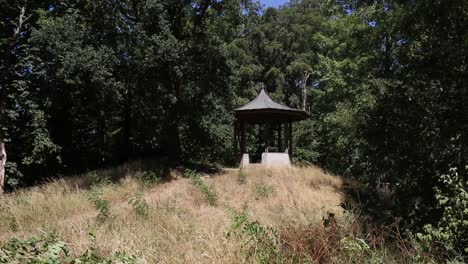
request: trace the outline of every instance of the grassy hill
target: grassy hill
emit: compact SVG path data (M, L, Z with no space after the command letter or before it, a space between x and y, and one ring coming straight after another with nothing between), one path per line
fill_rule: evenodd
M342 178L325 173L320 168L310 167L272 170L256 168L240 171L236 169L222 169L209 175L181 169L168 172L170 176L167 180L162 180L157 172L140 170L141 164L137 162L104 171L99 171L68 179L52 180L44 185L6 195L0 198L0 262L7 262L23 258L71 260L78 257L85 262L198 263L238 263L242 261L262 263L303 261L310 262L388 262L415 261L428 259L395 233L390 243L388 238L393 229L371 229L355 211L346 211L340 206L349 198L344 191L345 183Z

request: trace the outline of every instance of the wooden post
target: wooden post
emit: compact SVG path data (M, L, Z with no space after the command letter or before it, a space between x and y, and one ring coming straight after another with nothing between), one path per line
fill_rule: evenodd
M233 144L233 156L235 161L237 162L237 153L238 141L237 137L238 123L236 119L234 122L234 127Z
M260 154L266 150L264 150L263 137L264 131L262 131L262 125L260 122L258 125L258 149L260 150Z
M284 148L288 150L288 154L289 152L289 144L288 127L288 123L284 123L283 127L283 131L285 147Z
M242 154L246 153L246 139L245 122L243 121L241 121L241 143L240 141L241 148L241 154L244 155Z
M6 155L5 144L2 142L0 142L0 193L1 195L4 191L5 172L5 168L7 156Z
M274 138L273 141L271 136L272 128L272 123L268 123L270 122L266 123L265 122L264 133L264 145L263 149L265 152L266 148L267 148L271 146L272 140L274 143Z
M282 123L278 123L277 131L278 135L278 142L277 146L278 148L278 152L282 152L282 139L281 135L282 129Z
M289 139L288 141L289 145L288 147L290 159L292 160L293 154L293 149L292 151L293 146L292 137L292 123L293 122L289 121L288 126L288 133Z

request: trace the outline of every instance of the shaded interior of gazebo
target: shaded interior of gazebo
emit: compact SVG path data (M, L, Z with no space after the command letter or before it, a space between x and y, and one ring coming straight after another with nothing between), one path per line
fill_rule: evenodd
M234 110L235 114L234 135L234 153L236 160L240 160L243 155L248 154L252 163L263 163L261 157L266 153L288 153L291 159L293 154L292 133L292 124L294 122L306 119L308 115L305 111L294 109L280 104L273 101L266 92L262 89L258 95L254 100L243 106ZM246 142L249 138L250 142Z

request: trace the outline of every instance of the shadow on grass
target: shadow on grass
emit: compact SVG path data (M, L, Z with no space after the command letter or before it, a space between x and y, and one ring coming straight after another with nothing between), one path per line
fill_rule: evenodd
M167 182L171 181L177 177L177 175L183 175L187 169L193 170L210 176L220 174L224 170L219 166L206 163L197 163L193 162L185 163L181 163L174 165L169 162L166 158L151 158L149 159L144 159L127 162L117 166L93 170L83 174L66 176L65 180L74 186L80 189L88 190L97 185L102 185L121 182L128 178L135 178L142 179L149 174L158 179L159 182Z

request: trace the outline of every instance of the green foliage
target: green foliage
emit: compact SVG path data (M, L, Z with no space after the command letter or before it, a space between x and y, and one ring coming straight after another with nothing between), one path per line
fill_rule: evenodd
M341 247L344 252L348 255L353 256L358 255L362 255L367 254L371 252L371 248L369 246L363 239L348 236L344 236L340 241Z
M237 172L237 182L240 184L245 184L247 180L247 176L245 172L241 169L240 168Z
M87 198L89 202L93 205L98 212L96 219L100 224L110 218L110 202L101 196L103 195L97 191L94 191L87 194Z
M153 171L144 171L140 179L142 186L146 188L150 187L161 182L162 180L162 178L157 172Z
M104 175L96 174L98 173L94 172L89 175L94 186L99 187L105 187L111 185L112 183L111 179L108 176Z
M33 237L23 240L12 238L8 242L1 244L0 251L0 263L61 263L60 260L68 257L70 252L63 241L59 241L54 235L49 235L43 238Z
M418 238L434 246L438 249L442 249L442 252L450 252L449 255L462 255L468 253L468 239L466 235L468 232L468 182L466 175L459 175L457 168L451 168L449 173L440 176L440 187L435 187L435 197L438 202L438 207L442 212L442 217L434 225L430 224L424 226L424 233L418 233Z
M191 179L192 185L193 185L198 188L203 195L204 195L205 202L211 206L217 206L218 204L218 196L216 192L213 188L206 185L201 178L201 175L195 171L190 170L186 170L185 175L185 177L187 177Z
M98 250L94 246L83 254L78 256L71 251L66 244L55 236L48 234L50 235L39 237L33 237L23 240L16 238L12 238L7 242L0 244L0 263L29 263L34 264L77 263L93 263L97 264L118 263L137 263L138 259L134 256L124 253L118 252L108 257L102 256ZM95 242L95 237L91 234L93 245Z
M15 188L19 186L21 182L21 177L22 179L23 175L18 169L18 167L16 163L14 162L8 162L7 160L5 171L6 171L6 175L9 175L6 181L7 185L14 189Z
M255 259L259 263L281 263L281 252L279 248L279 234L274 228L262 226L258 221L249 221L246 211L246 207L245 205L242 211L232 211L233 217L233 222L227 234L227 238L236 237L244 242L242 248L243 252L247 253L247 257Z
M148 217L149 211L149 206L143 196L143 193L139 192L129 197L128 200L128 204L132 206L134 212L139 216L144 218Z
M263 198L264 199L268 198L269 197L273 194L274 194L274 188L273 186L269 186L263 183L259 183L261 184L256 184L254 187L254 192L256 195L257 199Z

